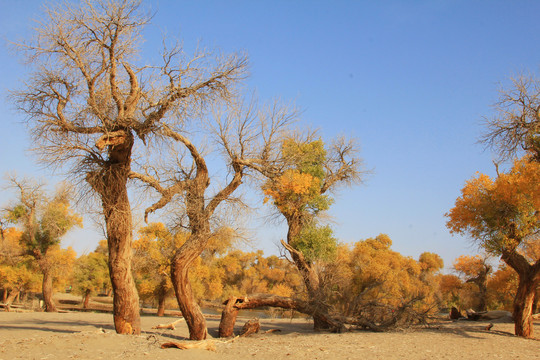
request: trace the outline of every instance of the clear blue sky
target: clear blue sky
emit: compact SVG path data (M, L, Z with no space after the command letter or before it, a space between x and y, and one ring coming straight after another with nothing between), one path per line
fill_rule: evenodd
M210 48L217 48L225 52L244 51L249 54L251 75L247 85L257 89L261 100L276 97L294 100L303 111L302 119L305 124L320 129L323 139L345 134L359 139L366 167L374 171L364 185L340 192L330 213L333 217L335 233L342 242L352 242L386 232L392 239L395 250L415 258L423 251L436 252L443 257L447 268L458 255L475 253L477 249L467 239L451 236L446 229L444 215L452 206L464 182L478 171L493 174L492 155L475 143L483 131L482 117L491 115L500 84L507 84L510 76L523 72L537 72L540 58L539 33L540 1L191 1L144 1L155 15L143 49L157 48L163 33L183 39L186 49L192 49L198 41ZM5 47L0 54L2 100L0 104L1 138L0 174L15 171L21 175L51 176L47 170L38 168L26 150L30 145L20 116L5 99L7 90L18 86L25 75L25 69ZM32 19L39 15L41 1L0 1L0 37L9 39L24 37ZM86 229L73 234L65 241L79 252L92 251L100 238L99 234ZM266 230L260 231L258 244L267 254L276 250L274 243L285 236L284 229ZM143 59L158 58L156 53L144 52ZM3 205L11 196L4 191L0 196Z

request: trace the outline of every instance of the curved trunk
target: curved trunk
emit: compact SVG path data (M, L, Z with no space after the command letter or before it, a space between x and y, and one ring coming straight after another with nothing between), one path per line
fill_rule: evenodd
M206 321L194 297L188 277L189 266L198 255L198 250L194 249L196 251L178 251L174 259L171 269L172 280L178 304L184 318L188 326L191 340L202 340L206 339L207 335Z
M520 277L519 283L514 302L513 316L515 325L515 333L516 335L528 338L533 338L533 305L535 294L537 284L533 281L535 280L529 276Z
M130 171L131 151L133 144L133 135L126 130L121 143L109 146L109 158L102 168L87 174L87 180L94 190L99 194L101 198L106 227L109 256L109 269L113 294L113 312L115 329L118 334L141 334L139 306L139 299L131 269L132 239L132 217L127 188L127 182Z
M535 295L537 288L540 284L540 259L532 266L523 255L513 250L511 251L504 251L501 258L518 273L519 281L518 287L514 301L513 315L515 326L515 334L522 337L533 338L533 306Z
M52 300L53 294L53 287L52 282L53 278L49 269L43 270L43 274L42 291L45 309L46 312L56 312L57 310L54 303L53 298Z
M172 280L178 304L184 318L188 326L191 340L204 340L207 336L207 332L206 321L194 297L188 276L190 264L198 257L204 248L208 239L208 236L197 234L197 230L195 230L180 249L176 252L171 268L171 272Z

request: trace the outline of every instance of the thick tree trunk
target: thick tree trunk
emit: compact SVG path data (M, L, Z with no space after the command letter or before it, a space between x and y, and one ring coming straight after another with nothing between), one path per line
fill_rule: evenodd
M221 319L219 327L219 337L225 338L230 337L234 335L234 328L237 316L239 311L238 307L235 306L239 298L234 297L230 297L225 303L225 307L222 312Z
M533 303L537 289L540 284L540 258L532 266L523 255L513 250L511 251L504 251L501 258L518 273L519 281L518 287L514 301L513 315L515 326L515 334L522 337L533 338Z
M87 289L85 292L84 296L83 305L83 309L88 309L90 297L91 291Z
M8 290L5 288L3 289L3 293L2 302L5 303L6 303L8 294Z
M191 340L203 340L207 338L207 330L206 321L194 297L189 280L188 275L190 264L200 255L206 244L206 239L202 236L197 235L193 233L176 253L171 268L172 280L178 304L189 330Z
M139 299L131 269L132 239L132 217L127 188L127 182L130 171L131 151L133 144L133 136L129 131L125 131L123 142L109 147L108 152L109 158L102 168L87 175L87 180L92 187L101 197L106 227L109 256L109 266L113 295L113 315L116 332L120 334L141 334L139 306Z
M131 269L131 244L132 240L131 225L131 213L127 199L127 190L123 197L124 201L118 203L117 209L113 210L106 215L109 255L109 269L111 280L113 295L113 313L116 332L120 334L140 334L141 330L140 326L139 299Z
M515 334L522 337L531 338L533 337L533 305L535 294L537 284L528 276L520 277L520 280L514 302L513 316L515 325Z
M43 269L43 274L42 291L45 309L46 312L55 312L57 311L56 307L52 298L53 296L53 278L49 268Z

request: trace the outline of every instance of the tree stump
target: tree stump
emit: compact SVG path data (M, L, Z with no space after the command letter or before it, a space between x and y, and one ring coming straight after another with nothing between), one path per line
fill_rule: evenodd
M230 297L225 303L225 307L222 313L219 328L219 337L230 337L234 335L234 327L239 309L235 306L238 299L235 297Z
M246 322L241 331L239 335L239 336L244 337L248 336L255 333L258 333L260 329L260 323L258 318L254 318Z

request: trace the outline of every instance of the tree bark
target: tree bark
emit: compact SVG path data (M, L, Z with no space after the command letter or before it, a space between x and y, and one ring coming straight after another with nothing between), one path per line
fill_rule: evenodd
M4 288L3 291L2 302L5 303L6 303L8 294L8 292L6 288Z
M133 144L133 135L126 130L123 142L109 147L109 159L101 168L87 175L87 180L95 191L100 195L103 208L106 227L109 256L109 266L113 295L113 314L116 333L121 334L140 334L141 330L139 307L139 299L131 269L132 243L132 217L127 188L127 182L130 171L131 151Z
M171 275L177 301L183 316L188 326L191 340L203 340L207 338L207 332L206 321L199 306L194 297L188 277L188 273L190 265L200 254L206 245L207 238L203 235L198 235L196 229L176 253L173 260L171 268Z
M234 328L237 317L239 311L238 307L235 306L239 298L234 297L230 297L225 303L225 307L222 312L221 319L219 327L219 337L225 338L230 337L234 335Z
M516 335L528 338L533 338L533 306L537 284L528 276L524 277L520 277L519 283L514 303L513 315L515 326L515 333Z
M515 325L515 334L522 337L533 338L533 305L537 288L540 284L540 259L536 261L532 266L525 257L514 250L511 251L503 251L502 260L504 261L517 272L519 280L518 288L514 300L513 317Z
M52 298L53 296L53 278L51 273L48 268L43 268L43 272L42 293L46 312L55 312L57 311L56 307Z

